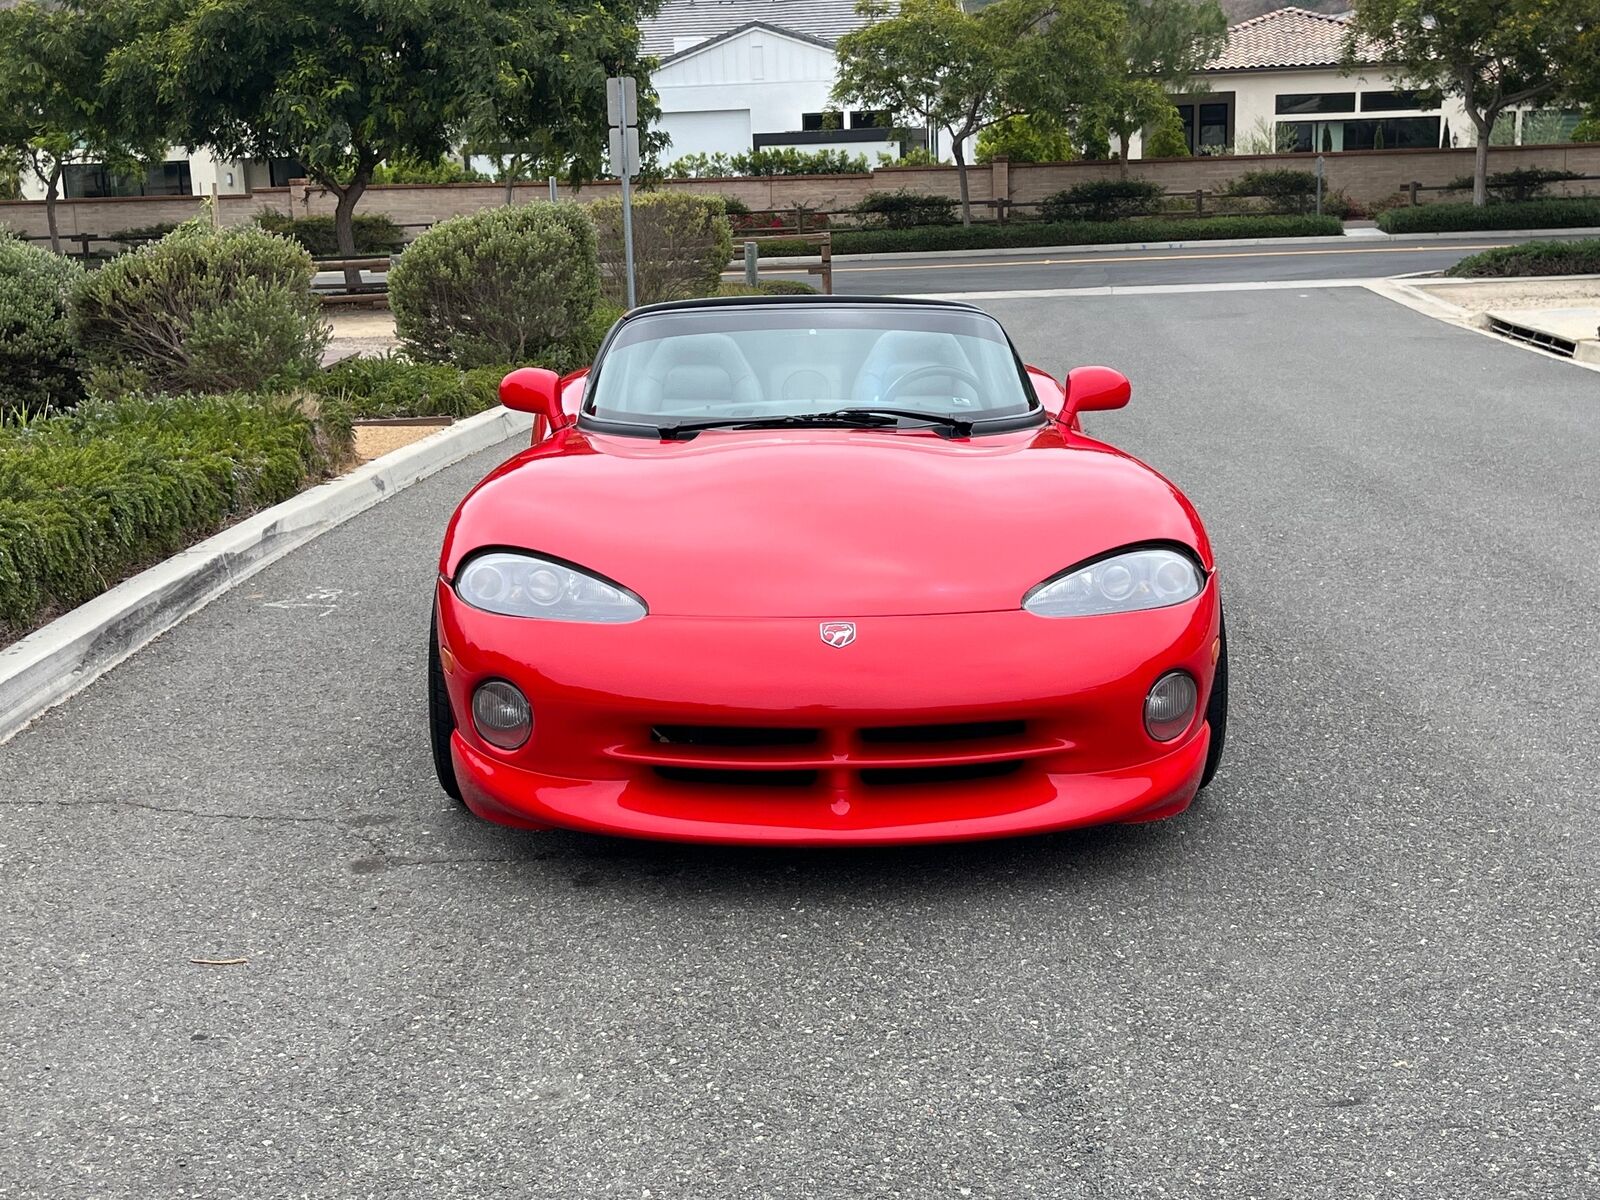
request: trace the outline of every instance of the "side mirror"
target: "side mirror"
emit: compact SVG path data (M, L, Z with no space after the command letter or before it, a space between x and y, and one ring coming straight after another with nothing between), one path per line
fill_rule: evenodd
M1069 423L1079 412L1119 409L1127 405L1131 396L1131 384L1125 375L1111 368L1096 365L1079 367L1072 370L1066 378L1066 400L1060 419Z
M546 429L553 431L569 423L562 407L560 378L555 372L541 368L526 367L515 370L505 376L499 387L499 396L503 405L513 410L532 413L545 419Z

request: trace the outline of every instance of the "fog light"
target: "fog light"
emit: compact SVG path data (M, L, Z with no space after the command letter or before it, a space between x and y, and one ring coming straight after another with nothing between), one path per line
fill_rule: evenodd
M472 705L473 720L479 735L490 744L506 750L516 749L526 742L531 733L531 711L526 697L513 684L500 680L491 680L480 685L474 693Z
M1175 671L1162 676L1151 689L1145 702L1144 717L1147 730L1153 739L1163 742L1171 741L1185 731L1192 722L1198 697L1198 689L1194 680L1187 672Z

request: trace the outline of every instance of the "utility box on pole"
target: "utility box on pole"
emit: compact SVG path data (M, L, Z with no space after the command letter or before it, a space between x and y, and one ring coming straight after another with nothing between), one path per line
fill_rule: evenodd
M627 304L630 309L636 306L634 259L631 202L631 179L639 171L639 137L637 103L637 81L631 76L607 78L606 85L608 123L610 127L608 150L612 169L621 181L622 214Z

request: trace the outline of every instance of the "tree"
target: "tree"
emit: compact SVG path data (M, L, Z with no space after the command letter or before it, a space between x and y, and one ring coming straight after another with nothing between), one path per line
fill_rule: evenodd
M972 221L966 157L967 140L1015 116L1030 115L1062 124L1099 89L1108 75L1122 20L1116 0L998 0L971 14L955 0L905 0L892 15L882 0L861 0L857 10L874 22L838 40L839 70L832 98L836 104L889 110L897 120L911 115L948 134L958 173L963 225Z
M4 79L5 104L0 107L0 158L7 167L34 174L45 186L46 219L53 251L61 253L57 208L65 167L75 163L100 163L115 175L135 171L159 152L159 139L135 137L115 95L102 88L102 64L121 36L115 9L81 0L52 5L30 0L13 8L0 10L0 79Z
M605 129L604 78L623 69L638 69L636 7L627 0L570 0L562 4L521 0L120 0L143 13L141 36L113 57L113 71L122 81L157 80L154 115L174 141L209 146L225 157L293 157L305 166L308 177L336 197L335 226L340 254L354 256L353 213L381 161L434 161L459 142L494 131L501 142L535 142L584 161L597 160Z
M1070 132L1048 123L1041 122L1029 116L1013 116L981 132L977 138L976 158L979 163L988 163L1000 158L1019 163L1043 163L1068 161L1077 157L1077 150Z
M1586 68L1582 58L1586 39L1593 45L1595 22L1592 0L1358 0L1344 51L1348 67L1377 61L1399 67L1404 85L1457 93L1476 132L1473 204L1486 205L1489 149L1497 118L1508 110L1553 96L1571 83Z
M1227 19L1215 0L1122 0L1125 17L1120 55L1123 69L1109 79L1094 105L1097 124L1118 138L1120 173L1127 178L1128 150L1133 134L1164 121L1172 107L1168 94L1187 90L1191 77L1224 48L1227 40Z

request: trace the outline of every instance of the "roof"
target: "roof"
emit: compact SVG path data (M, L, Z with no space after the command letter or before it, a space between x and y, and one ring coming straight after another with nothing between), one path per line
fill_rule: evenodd
M664 66L700 53L724 42L731 40L748 31L755 29L762 29L778 35L831 50L834 43L829 40L787 29L762 21L752 21L694 44L674 53L666 54L660 58L660 64Z
M663 0L655 16L640 20L641 53L665 58L677 54L680 40L692 38L702 40L719 37L752 25L762 25L832 46L840 36L869 24L871 19L856 13L855 0Z
M1349 14L1327 15L1296 7L1285 7L1239 23L1229 28L1227 47L1203 69L1209 72L1331 67L1339 67L1343 62Z

